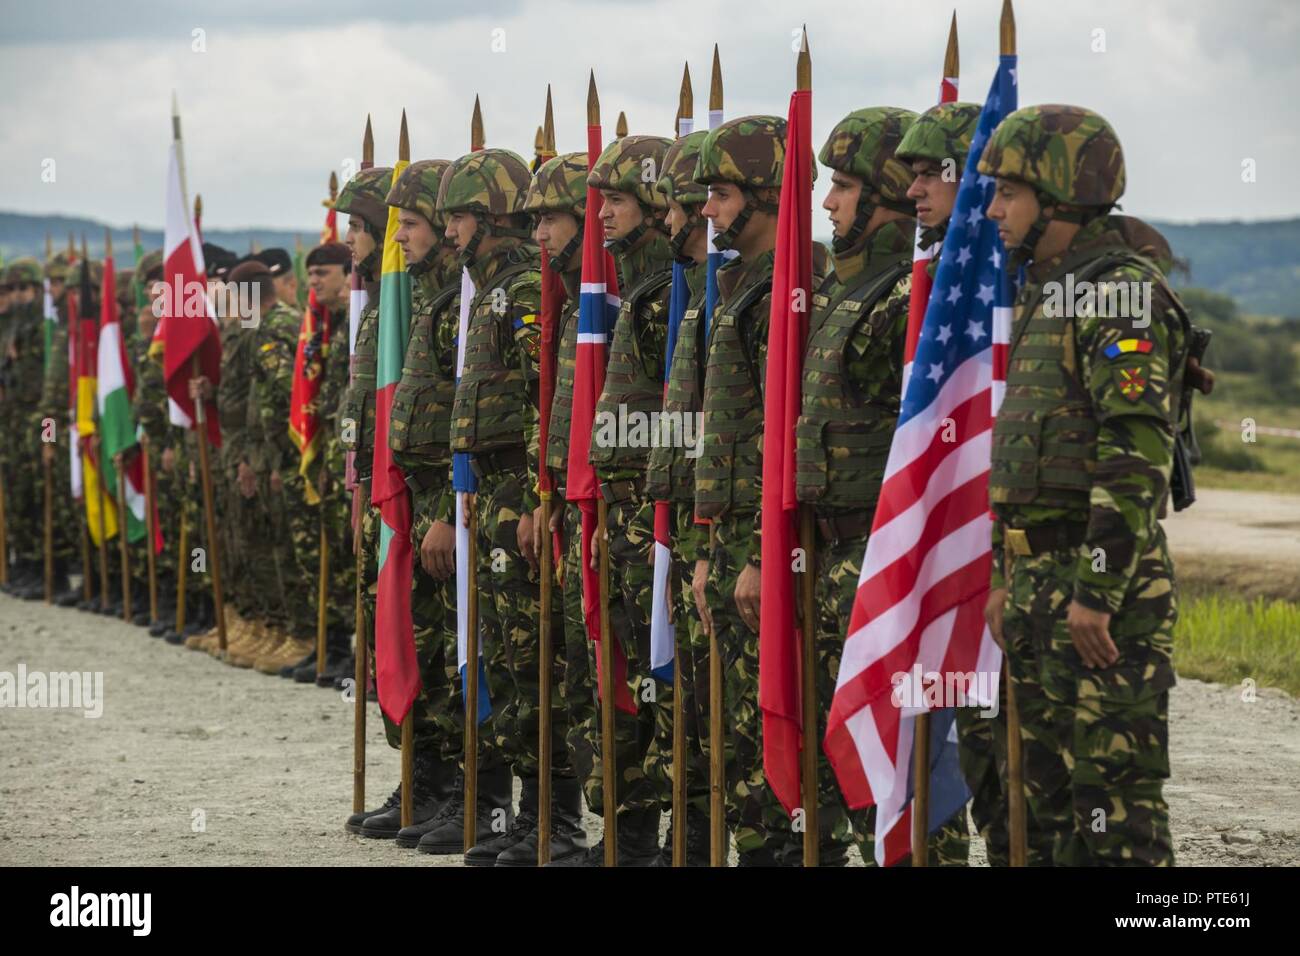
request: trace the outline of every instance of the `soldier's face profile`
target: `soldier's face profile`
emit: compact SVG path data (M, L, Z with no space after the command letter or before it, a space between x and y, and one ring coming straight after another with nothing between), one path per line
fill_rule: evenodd
M860 178L837 170L832 173L830 189L822 207L827 210L836 236L841 237L847 235L856 218L857 208L863 184Z
M559 254L578 232L578 224L576 218L570 213L550 210L539 213L533 236L535 240L547 250L548 254L554 256Z
M421 262L437 244L438 238L431 223L421 215L411 210L401 209L398 214L397 219L399 228L394 237L395 241L402 246L408 264Z
M745 206L745 197L742 189L733 183L718 182L709 185L709 197L702 211L703 216L714 221L715 228L719 231L726 231Z
M644 217L641 206L634 196L620 191L601 189L603 200L600 216L604 232L604 237L607 241L619 239L627 235L641 223Z
M461 211L451 213L448 218L445 237L454 242L458 252L463 252L468 246L477 228L477 218L471 213Z
M913 160L912 167L916 177L905 195L916 203L917 219L926 227L940 226L950 217L955 201L959 182L944 178L942 166L931 160Z
M366 230L364 220L356 214L351 214L349 218L344 241L352 253L354 265L363 261L376 247L376 242Z
M998 177L993 198L987 210L988 217L997 223L999 235L1006 249L1018 248L1040 213L1040 206L1034 191L1024 184L1016 181Z
M325 303L331 303L340 298L342 291L347 285L347 278L342 266L333 264L327 265L318 264L308 267L307 272L309 286L316 295L318 300Z

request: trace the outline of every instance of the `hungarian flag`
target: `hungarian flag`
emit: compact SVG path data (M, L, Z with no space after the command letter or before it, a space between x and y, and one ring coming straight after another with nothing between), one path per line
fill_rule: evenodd
M298 339L292 384L289 429L291 439L300 453L299 474L308 479L311 465L319 455L320 433L318 399L325 372L332 332L329 310L318 301L315 290L309 290ZM321 239L321 243L338 242L337 213L330 207ZM314 481L304 481L304 495L308 504L315 505L320 500Z
M914 250L907 330L905 339L903 389L905 393L920 332L932 286L932 282L928 269L935 252L934 245L922 245L922 224L917 223ZM939 103L956 102L958 91L958 79L954 77L943 77L941 81Z
M97 396L100 440L105 490L115 496L118 482L114 457L136 446L137 437L131 402L134 391L134 380L127 358L117 306L113 260L111 255L105 257L97 354ZM127 461L124 486L126 510L127 541L136 542L147 536L143 464L141 456L132 454ZM161 550L161 535L156 533L154 543L155 551Z
M766 780L788 813L800 805L801 641L814 639L814 622L805 622L802 635L795 623L795 583L791 565L797 540L795 482L795 424L801 410L803 363L812 291L812 247L811 90L793 91L789 108L782 187L778 217L766 369L763 442L761 591L759 649L759 702L763 718L763 757Z
M577 349L566 480L566 497L578 504L581 514L581 534L583 609L589 637L596 645L598 675L603 674L600 617L599 575L591 566L593 537L597 529L597 499L601 492L589 456L597 400L603 390L608 343L620 306L614 261L602 244L603 229L598 215L603 201L598 189L588 186L585 219ZM615 704L627 713L637 712L627 685L625 656L615 640L613 668L616 687ZM588 126L589 169L602 153L600 125ZM606 688L599 686L600 699L606 700Z
M92 540L97 547L101 542L101 518L104 540L115 538L118 528L115 503L116 486L107 486L103 466L103 445L96 451L85 439L96 434L96 417L98 346L98 322L95 315L90 276L90 263L89 259L81 264L80 287L78 298L76 375L77 379L75 410L76 431L85 448L84 463L84 499L88 528ZM101 499L103 506L102 517L100 511Z
M169 148L169 166L166 190L166 224L164 238L164 280L168 285L163 312L156 325L154 339L163 343L164 367L170 422L181 427L193 428L197 413L189 392L189 382L194 376L193 360L197 358L198 372L209 380L213 389L212 396L205 404L206 430L211 444L219 448L221 441L215 398L221 367L221 346L217 324L207 297L205 267L196 223L192 223L181 173L182 145L178 131ZM180 122L174 118L178 130Z
M389 447L389 425L395 391L401 376L405 349L410 332L412 309L412 287L402 247L394 239L399 229L398 210L390 207L383 249L379 315L371 502L380 512L376 614L376 681L381 709L394 723L401 724L421 687L415 648L410 598L413 568L413 551L411 541L412 509L404 476ZM400 159L394 167L394 182L409 163Z

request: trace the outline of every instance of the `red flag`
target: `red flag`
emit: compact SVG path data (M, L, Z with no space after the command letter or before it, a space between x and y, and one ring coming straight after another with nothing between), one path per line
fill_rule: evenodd
M329 310L320 303L314 290L309 290L308 303L303 315L297 346L292 384L289 434L300 454L299 474L308 479L303 487L306 501L313 505L319 502L319 495L309 475L311 464L319 456L319 410L317 406L332 334ZM330 206L320 240L322 244L338 241L337 212Z
M761 591L759 653L759 702L763 715L764 772L769 785L787 811L800 805L800 761L801 701L800 688L801 636L795 624L795 587L791 559L797 541L795 483L795 423L800 413L804 350L812 292L811 90L795 90L790 102L773 276L765 387L763 451Z

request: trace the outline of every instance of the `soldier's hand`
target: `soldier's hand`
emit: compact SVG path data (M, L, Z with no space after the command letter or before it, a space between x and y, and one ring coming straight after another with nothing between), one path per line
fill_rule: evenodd
M464 504L462 514L462 522L464 527L469 528L471 522L470 520L476 506L476 493L465 493L463 498Z
M1109 634L1110 613L1095 611L1072 600L1068 609L1067 624L1071 638L1085 665L1090 668L1103 668L1113 665L1119 658L1118 651Z
M984 612L985 619L994 640L999 647L1005 653L1006 649L1003 637L1003 615L1008 592L1006 588L990 589Z
M256 474L247 462L240 461L237 468L237 482L241 495L247 499L255 497L257 490L257 483Z
M532 521L533 530L534 550L539 559L542 552L543 542L544 537L549 538L543 526L541 511L542 511L540 504L534 511Z
M755 633L759 632L760 620L761 571L748 562L738 578L733 597L738 611L745 624Z
M711 637L714 632L711 614L706 597L706 585L709 568L709 560L696 560L692 581L692 591L697 609L705 634Z
M538 550L536 546L534 527L535 523L533 515L525 511L520 517L517 526L517 543L523 557L533 572L538 571Z
M1188 385L1206 395L1212 392L1215 382L1215 375L1213 371L1202 367L1198 359L1194 356L1189 356L1186 362L1185 377Z
M211 384L206 376L198 376L189 380L189 394L192 400L206 400L210 398L212 390Z
M175 453L173 448L167 447L162 452L160 458L161 465L164 472L171 472L175 466Z
M455 573L455 529L453 525L443 521L435 521L426 533L421 543L420 556L422 566L426 573L438 580L446 580Z
M603 546L607 546L609 540L608 529L606 527L603 539L601 536L599 526L592 533L589 564L590 568L593 572L599 572L599 567L600 549L603 541Z
M283 488L283 484L281 476L278 470L270 471L269 480L269 485L273 493L280 493Z

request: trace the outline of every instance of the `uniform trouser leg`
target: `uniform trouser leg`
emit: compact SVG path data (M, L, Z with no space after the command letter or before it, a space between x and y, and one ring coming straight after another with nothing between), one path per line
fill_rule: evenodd
M424 571L419 560L419 545L432 523L428 519L413 523L412 535L414 559L411 602L415 644L421 679L421 688L413 707L413 735L417 749L427 749L441 756L442 760L459 762L463 758L464 704L456 669L456 630L455 579L437 580Z
M579 508L557 499L555 507L563 507L563 541L562 564L563 593L555 596L562 602L564 675L561 683L563 705L566 717L566 748L577 778L580 782L589 809L596 814L602 813L602 782L597 767L595 743L599 734L598 712L596 697L596 677L591 667L589 639L583 611L583 577L581 561L581 529Z
M637 497L609 505L607 512L610 574L607 600L612 638L617 640L626 660L626 682L636 713L628 713L611 701L614 711L615 799L620 812L659 808L658 786L646 774L645 760L655 734L654 699L658 690L648 672L652 569L648 562L653 539L653 503ZM595 757L594 780L587 796L593 812L604 812L601 711L606 702L599 699L598 666L595 644L588 644L588 663L597 700L588 740Z
M505 756L517 777L528 778L538 775L539 718L538 639L540 581L537 572L530 569L518 547L517 528L524 505L524 488L517 474L501 472L481 477L477 494L478 522L478 583L481 656L486 653L489 667L499 671L502 662L508 679L495 682L489 669L489 681L494 695L492 736L498 751ZM573 776L565 743L566 720L558 691L551 698L551 744L553 776ZM553 689L564 679L562 655L557 647L550 663ZM503 710L496 713L498 692L504 700Z
M79 533L77 509L80 505L71 495L71 461L67 446L56 446L51 471L53 507L52 541L55 563L70 569L74 556L79 556L77 537ZM41 529L41 551L43 556L43 470L41 479L42 510L38 513Z
M1009 862L1009 828L1007 791L1005 686L999 682L1000 701L997 715L983 717L979 708L961 707L956 709L960 764L965 781L972 794L971 816L985 844L989 866L1007 866Z
M1167 710L1169 689L1175 681L1172 663L1172 631L1178 612L1171 564L1162 528L1158 528L1132 579L1123 604L1110 620L1109 633L1120 655L1116 664L1104 669L1085 668L1071 639L1065 620L1073 593L1074 551L1013 558L1004 623L1019 710L1029 817L1030 863L1064 865L1173 865L1173 851L1162 785L1169 774Z
M6 515L9 545L20 562L39 564L43 558L42 524L43 518L43 467L41 463L41 428L38 420L25 411L21 411L14 416L20 430L5 475L8 488ZM67 456L67 442L71 440L67 431L61 427L56 452Z

